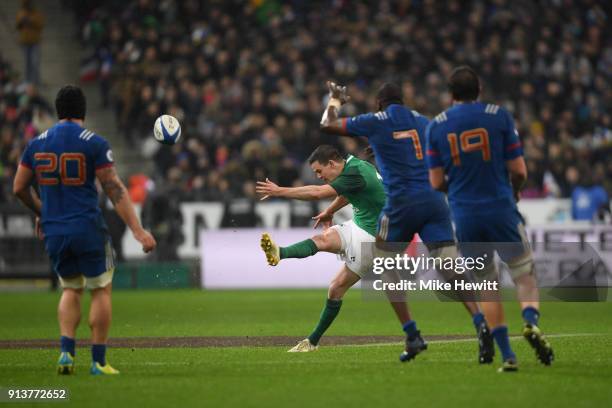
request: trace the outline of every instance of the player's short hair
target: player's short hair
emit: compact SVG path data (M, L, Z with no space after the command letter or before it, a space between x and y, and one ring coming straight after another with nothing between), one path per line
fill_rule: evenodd
M344 160L342 156L338 150L334 146L328 145L320 145L312 152L308 159L309 164L314 164L312 163L317 162L323 165L327 164L329 161L333 161L340 162Z
M466 65L455 67L451 74L448 83L448 87L453 99L457 101L472 101L478 99L480 91L480 82L477 74L472 68Z
M397 84L386 82L379 89L377 93L377 99L379 103L383 108L391 104L398 104L403 105L403 97L401 88Z
M78 86L72 85L64 85L58 92L55 101L56 112L59 120L66 119L84 119L86 112L86 99L84 93Z

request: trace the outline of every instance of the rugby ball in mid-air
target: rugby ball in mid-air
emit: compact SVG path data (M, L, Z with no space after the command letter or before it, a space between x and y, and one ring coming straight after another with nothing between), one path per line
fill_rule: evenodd
M163 144L170 145L177 143L181 135L181 127L179 121L174 117L170 115L163 115L158 117L154 125L154 136L157 141Z

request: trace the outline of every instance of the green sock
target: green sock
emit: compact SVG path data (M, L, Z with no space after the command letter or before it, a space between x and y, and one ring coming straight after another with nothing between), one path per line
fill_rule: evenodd
M317 345L320 339L332 323L338 314L340 310L342 304L342 300L337 300L327 299L326 305L321 314L319 322L312 334L309 335L308 338L313 345Z
M311 238L306 240L302 241L286 247L280 247L280 259L293 258L303 258L311 256L317 253L318 249L315 243Z

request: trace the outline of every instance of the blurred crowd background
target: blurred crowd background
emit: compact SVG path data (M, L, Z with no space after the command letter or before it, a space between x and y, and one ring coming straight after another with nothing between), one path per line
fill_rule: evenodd
M83 62L81 79L99 81L103 104L115 113L117 128L131 148L146 152L155 165L155 174L149 174L159 189L169 185L180 201L229 200L238 197L255 198L254 181L267 177L285 186L316 182L304 160L319 143L338 143L345 152L361 155L366 145L363 140L325 136L318 131L326 96L325 81L329 79L348 85L352 101L342 109L345 116L375 110L374 92L383 81L395 81L403 86L405 104L431 117L450 106L445 79L456 64L469 64L478 71L483 81L483 100L503 105L514 114L524 144L530 179L522 197L569 197L579 188L612 192L612 38L610 5L604 1L586 0L445 0L412 0L365 2L343 1L295 1L258 0L246 1L148 0L67 0L79 25L80 39L92 56ZM0 57L0 202L10 200L10 184L24 144L53 120L50 103L39 97L34 84L21 82L14 68ZM184 140L172 148L152 146L152 123L164 112L182 121Z

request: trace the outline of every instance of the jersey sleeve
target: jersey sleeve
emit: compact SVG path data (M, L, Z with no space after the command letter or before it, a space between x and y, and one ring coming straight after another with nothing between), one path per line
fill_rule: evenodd
M506 125L503 132L504 136L504 149L503 156L504 160L511 160L521 156L523 156L523 149L520 140L519 136L518 131L515 126L514 121L510 114L506 111L502 111L505 116Z
M93 157L95 169L98 170L103 168L110 167L114 165L114 160L112 151L108 142L104 138L97 136L93 147Z
M24 151L21 158L20 165L22 165L30 169L33 169L34 167L33 151L32 142L29 142Z
M346 132L353 136L370 136L377 121L376 116L372 113L368 113L366 114L362 114L360 115L342 119L344 128Z
M426 141L426 148L427 164L430 169L440 167L444 166L443 165L440 152L435 135L434 123L433 121L429 123L426 129L425 135Z
M343 195L347 193L354 193L358 192L362 190L366 187L366 183L364 177L359 173L355 171L344 174L342 174L330 183L330 186L336 191L338 195Z

